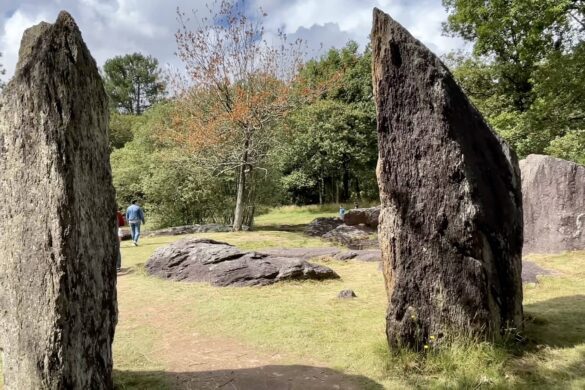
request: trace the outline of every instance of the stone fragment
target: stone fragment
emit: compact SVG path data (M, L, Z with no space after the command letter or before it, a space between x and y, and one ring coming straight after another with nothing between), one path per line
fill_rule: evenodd
M151 275L167 279L182 281L207 282L216 286L240 286L269 285L280 281L312 279L319 280L340 278L335 272L327 267L312 264L302 259L276 256L253 252L243 252L229 244L208 239L184 239L155 251L146 264L146 270Z
M352 209L346 212L343 219L344 224L351 226L362 224L372 228L376 229L378 225L379 216L381 207L377 207L367 208L362 208Z
M522 203L519 170L515 154L488 126L438 58L389 16L376 8L372 32L373 80L377 110L377 125L379 144L378 179L382 204L379 232L389 304L387 315L387 336L390 345L421 349L429 336L438 334L469 335L497 341L505 332L521 330L523 321L521 272L522 228Z
M357 298L357 296L354 291L350 289L345 289L347 290L343 290L338 293L337 298L342 299L348 299Z
M522 175L522 185L524 216L524 253L550 253L585 249L585 166L568 161L548 156L538 155L530 155L519 163Z
M24 31L16 73L3 91L0 101L0 310L0 346L3 352L4 389L9 390L38 389L112 389L112 344L117 317L115 264L118 251L116 228L116 207L109 160L108 123L108 101L97 66L83 41L77 25L69 14L61 11L54 25L43 23Z

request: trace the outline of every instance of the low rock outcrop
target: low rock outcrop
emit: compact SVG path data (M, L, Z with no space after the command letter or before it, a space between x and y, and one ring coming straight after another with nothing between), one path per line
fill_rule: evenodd
M312 279L319 280L340 278L331 268L313 264L298 258L280 257L267 254L252 252L243 252L229 244L207 239L185 239L155 251L146 264L146 270L151 275L166 279L181 281L206 282L216 286L242 286L269 285L280 281Z
M374 262L380 261L381 257L380 249L356 250L349 251L336 247L332 247L330 248L312 248L268 249L261 251L264 253L280 257L287 257L298 258L306 260L317 259L332 259L344 261L355 260L355 261Z
M568 161L548 156L538 155L530 155L519 163L522 175L522 185L524 216L524 253L551 253L565 251L585 249L585 166Z
M340 218L333 218L323 217L321 218L317 218L310 222L307 226L304 233L310 236L315 236L320 237L334 229L344 223Z
M322 236L322 238L328 241L350 247L357 247L360 242L368 241L375 230L363 225L352 226L340 225Z
M362 208L352 209L346 212L343 219L344 224L349 226L353 226L362 224L374 229L377 229L381 207L377 207L367 208Z
M204 224L202 225L196 224L192 225L188 225L172 227L163 229L145 232L143 235L144 237L155 236L170 236L190 234L201 233L231 232L233 230L231 226L224 225L220 224ZM250 229L246 226L242 226L242 230L246 231Z

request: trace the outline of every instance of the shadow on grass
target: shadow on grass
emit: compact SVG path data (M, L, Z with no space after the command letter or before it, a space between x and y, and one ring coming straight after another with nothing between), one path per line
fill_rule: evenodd
M272 231L293 232L304 232L305 228L306 228L307 224L297 224L293 225L279 224L273 224L269 225L254 226L252 231Z
M271 365L252 368L228 370L181 372L151 371L114 371L115 388L119 390L150 389L155 390L180 389L178 390L197 389L203 390L212 389L265 390L282 390L296 389L309 390L332 389L356 389L379 390L383 389L382 385L366 377L349 375L327 368L298 365Z
M524 309L527 321L525 331L526 335L531 342L552 347L572 347L585 342L585 295L576 295L556 298L531 304L525 305Z

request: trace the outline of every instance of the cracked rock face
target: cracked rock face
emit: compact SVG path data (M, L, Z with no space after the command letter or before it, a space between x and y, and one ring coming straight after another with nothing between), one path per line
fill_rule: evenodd
M379 145L379 158L377 172L382 204L379 233L389 305L387 316L387 335L389 344L421 349L430 337L458 333L496 340L508 329L522 328L522 285L521 281L522 223L522 202L518 163L513 152L488 126L457 85L449 71L439 59L391 17L376 9L372 29L373 79L377 109L377 125Z
M115 222L115 198L109 162L107 99L97 67L82 39L80 31L69 14L62 12L54 24L42 23L27 30L23 37L16 73L4 90L0 100L0 247L0 344L3 351L4 389L112 389L112 344L117 317L115 260L118 252Z
M299 258L284 257L253 252L243 252L230 244L207 239L185 239L155 251L146 264L146 270L151 275L166 279L181 281L206 282L216 286L242 286L267 285L286 280L322 279L336 279L340 277L330 268L313 264Z
M538 155L530 155L525 159L519 162L522 174L522 185L524 212L524 253L551 253L574 250L585 250L585 167L576 163L548 156Z

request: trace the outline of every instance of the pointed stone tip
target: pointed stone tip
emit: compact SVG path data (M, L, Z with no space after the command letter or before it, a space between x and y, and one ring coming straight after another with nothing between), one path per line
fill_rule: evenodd
M61 10L59 14L55 23L56 25L60 25L71 26L77 27L76 23L74 19L71 15L71 14L64 10Z
M16 73L27 64L32 58L34 49L36 46L38 41L46 38L46 37L51 31L58 30L63 31L68 34L80 34L78 26L72 16L66 11L61 11L58 16L55 23L51 24L46 22L42 22L25 30L21 42L19 53L19 59L16 68Z

